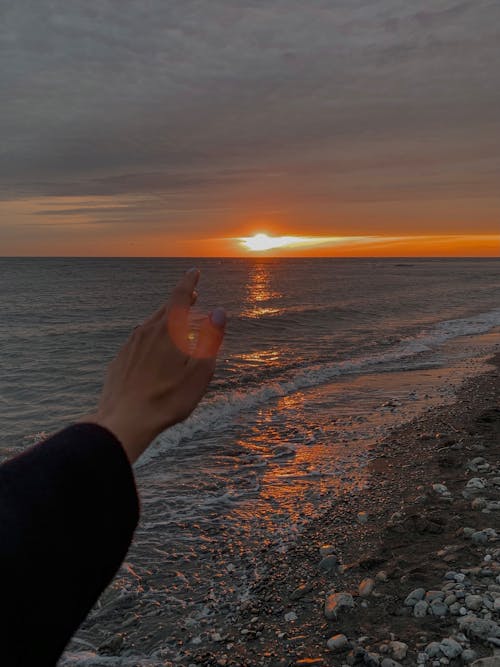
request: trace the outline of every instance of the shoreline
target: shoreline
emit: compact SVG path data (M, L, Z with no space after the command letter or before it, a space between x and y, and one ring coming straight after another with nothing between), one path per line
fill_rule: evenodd
M489 567L464 575L471 588L486 596L487 585L500 588L500 550L494 538L477 545L464 537L463 528L492 529L500 533L499 511L482 512L480 500L473 510L472 503L478 496L491 503L500 500L500 487L487 481L499 476L500 444L500 353L494 353L489 371L465 381L452 404L438 407L391 432L375 446L376 457L368 464L373 481L367 489L335 502L301 534L294 546L276 562L276 554L268 554L266 575L253 588L252 597L230 623L212 622L212 642L199 651L187 642L182 660L166 664L285 667L311 665L340 667L347 664L402 665L466 664L461 657L447 657L442 652L422 663L426 647L447 637L463 637L459 652L474 650L476 658L493 655L495 643L459 630L458 621L469 614L446 612L444 617L428 614L416 619L413 607L403 604L409 593L419 588L436 592L451 582L442 578L448 572L479 568L487 551ZM354 609L340 609L336 620L325 619L325 601L330 591L352 594ZM469 478L480 476L487 480L486 489L465 499L462 492ZM481 473L466 470L467 463L481 455L491 467ZM333 635L344 635L349 643L340 650L328 649L327 642ZM330 570L321 562L320 547L331 546ZM374 586L370 595L359 595L359 584L365 579L365 592ZM445 485L451 495L441 493L436 484ZM483 576L480 570L492 570L495 576ZM492 608L491 616L498 621L500 612ZM392 640L405 646L390 645Z

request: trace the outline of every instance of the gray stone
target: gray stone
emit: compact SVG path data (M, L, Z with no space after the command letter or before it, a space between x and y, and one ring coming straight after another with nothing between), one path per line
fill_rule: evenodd
M320 547L320 550L319 548L321 558L334 554L336 550L334 546L332 545L327 544Z
M354 608L354 601L351 594L343 592L333 593L328 595L325 601L324 614L328 620L332 620L336 619L339 612L343 609L350 609Z
M419 600L414 606L413 613L415 617L420 618L424 617L426 616L429 605L428 604L425 600Z
M402 665L398 662L390 658L384 658L381 663L381 667L402 667Z
M439 643L434 641L432 642L431 642L426 646L425 651L426 655L431 658L437 657L442 654L441 653L441 647Z
M487 637L500 637L500 629L496 622L486 619L481 619L473 615L468 615L458 619L459 629L469 636L475 637L480 639L484 639Z
M328 639L327 644L328 649L332 651L339 651L343 650L348 647L349 643L347 637L343 634L338 634Z
M408 594L404 602L404 606L415 606L416 603L424 598L425 594L425 588L417 588Z
M459 656L462 652L462 648L460 644L456 640L451 637L449 637L442 640L440 644L440 648L442 652L446 657L451 659Z
M434 599L430 604L431 614L437 617L441 617L446 616L449 612L447 605L442 601L438 599Z
M443 600L445 596L444 592L441 590L429 590L425 595L425 600L430 603L434 600Z
M332 572L338 569L339 565L338 557L334 553L323 558L320 562L319 566L320 570L328 572Z
M466 649L462 652L461 656L461 660L466 664L468 664L474 661L477 657L477 652L471 649Z
M491 657L486 657L478 659L471 663L471 667L500 667L500 656L489 656Z
M476 611L481 609L483 605L483 601L481 595L471 595L473 594L465 596L465 605L468 609Z

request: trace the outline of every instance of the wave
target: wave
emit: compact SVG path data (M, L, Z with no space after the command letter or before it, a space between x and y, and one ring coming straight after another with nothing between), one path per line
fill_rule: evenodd
M389 349L341 361L306 366L296 370L294 375L261 384L244 390L234 389L214 396L197 408L193 414L184 422L173 427L162 433L140 459L136 466L141 467L150 460L175 447L185 440L190 440L207 431L215 431L226 426L227 421L242 411L251 409L269 401L310 387L317 386L344 375L358 373L399 361L406 361L421 354L434 350L449 340L463 336L478 335L487 332L500 325L500 308L471 317L444 321L422 331L417 335L403 339Z

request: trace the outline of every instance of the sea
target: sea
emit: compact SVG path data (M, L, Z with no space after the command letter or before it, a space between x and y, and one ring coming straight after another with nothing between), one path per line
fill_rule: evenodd
M368 466L375 444L395 427L453 399L464 379L481 372L500 339L500 259L310 259L256 258L243 259L11 258L0 258L0 461L11 457L95 408L106 367L133 328L166 301L176 281L193 265L200 269L199 297L191 318L195 330L202 316L218 305L228 312L227 330L214 378L204 400L187 420L161 434L134 466L142 507L141 519L126 561L62 658L61 666L181 664L188 649L202 648L250 597L252 584L265 576L265 555L283 556L321 511L326 499L368 492L374 480Z

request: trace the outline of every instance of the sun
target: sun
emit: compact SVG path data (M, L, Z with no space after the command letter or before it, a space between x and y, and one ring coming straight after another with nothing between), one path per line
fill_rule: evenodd
M248 249L252 251L265 251L270 249L277 248L293 244L297 239L297 237L284 236L276 237L271 237L264 233L258 233L251 237L244 237L240 239L241 243Z

